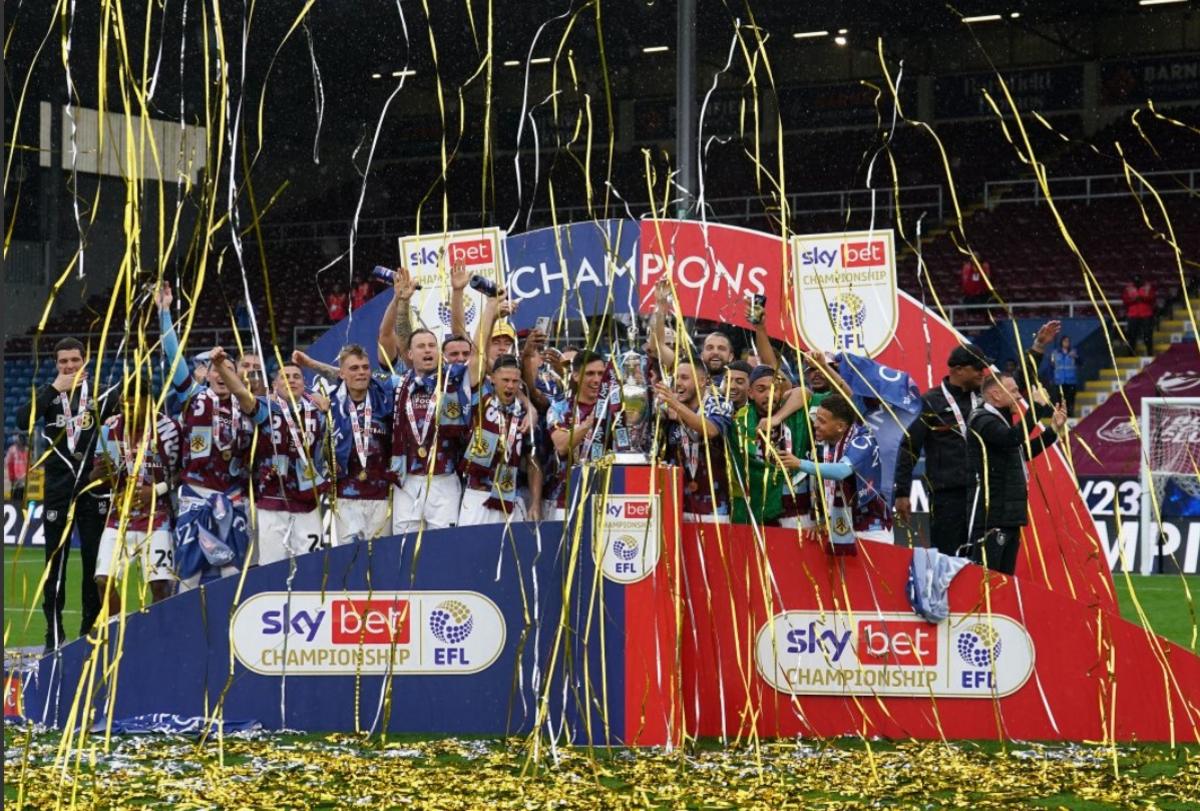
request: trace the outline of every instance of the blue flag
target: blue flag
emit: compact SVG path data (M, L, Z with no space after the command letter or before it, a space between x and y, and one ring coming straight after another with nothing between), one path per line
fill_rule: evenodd
M922 408L921 394L916 384L907 373L882 365L869 358L845 353L838 353L839 373L846 382L855 398L880 400L899 412L912 415L918 415Z

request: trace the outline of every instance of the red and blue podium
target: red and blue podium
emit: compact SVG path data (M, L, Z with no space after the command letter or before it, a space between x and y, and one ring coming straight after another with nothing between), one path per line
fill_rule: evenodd
M452 529L328 550L247 572L243 581L228 577L125 618L124 646L118 648L115 624L109 639L73 642L19 677L20 702L8 697L30 719L57 727L153 713L260 720L267 729L505 735L541 732L580 745L664 745L696 737L864 735L899 738L1200 741L1200 657L1117 617L1107 601L1048 588L1033 578L1007 578L968 565L949 588L950 619L931 625L910 612L905 590L911 550L862 541L856 558L830 557L821 544L792 530L681 521L679 470L662 466L603 464L577 471L571 480L567 521Z

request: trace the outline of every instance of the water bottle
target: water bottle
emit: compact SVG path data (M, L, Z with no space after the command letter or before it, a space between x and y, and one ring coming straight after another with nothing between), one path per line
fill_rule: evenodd
M393 269L382 266L375 266L372 271L372 276L377 279L389 285L393 285L396 277L396 273Z
M469 286L483 295L489 297L495 297L499 295L499 286L493 281L480 274L475 274L470 277Z

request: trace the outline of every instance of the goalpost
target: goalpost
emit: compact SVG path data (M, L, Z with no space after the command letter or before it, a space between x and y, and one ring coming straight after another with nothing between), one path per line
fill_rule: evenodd
M1141 456L1139 465L1141 494L1139 538L1146 552L1157 556L1159 571L1163 563L1159 554L1166 541L1159 527L1172 519L1196 515L1200 505L1200 397L1144 397L1141 403Z

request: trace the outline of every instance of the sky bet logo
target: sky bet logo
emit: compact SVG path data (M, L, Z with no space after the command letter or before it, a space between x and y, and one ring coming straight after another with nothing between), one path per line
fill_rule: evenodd
M334 600L331 606L332 615L331 642L336 645L373 645L408 644L410 640L409 606L407 600ZM268 636L284 633L296 634L309 643L314 640L326 617L326 610L313 611L299 610L293 613L289 605L285 604L282 610L269 610L262 614L263 634Z
M860 664L864 666L932 666L937 664L937 627L920 621L891 621L865 620L858 622L854 651ZM793 654L815 654L825 656L832 662L840 661L851 641L851 631L819 630L816 622L810 622L807 626L788 630L786 652Z
M883 265L885 260L885 242L879 241L848 242L841 245L841 264L843 268L872 267ZM817 265L832 268L838 256L838 251L817 247L806 250L801 253L801 263L806 266Z
M885 258L885 247L883 241L871 241L869 242L853 242L845 243L841 246L842 252L842 264L843 268L864 267L873 267L883 265Z
M449 243L445 249L448 267L461 262L464 266L469 267L494 264L494 255L492 241L488 239L458 241ZM411 266L436 266L441 255L441 249L428 246L412 252L409 258Z

